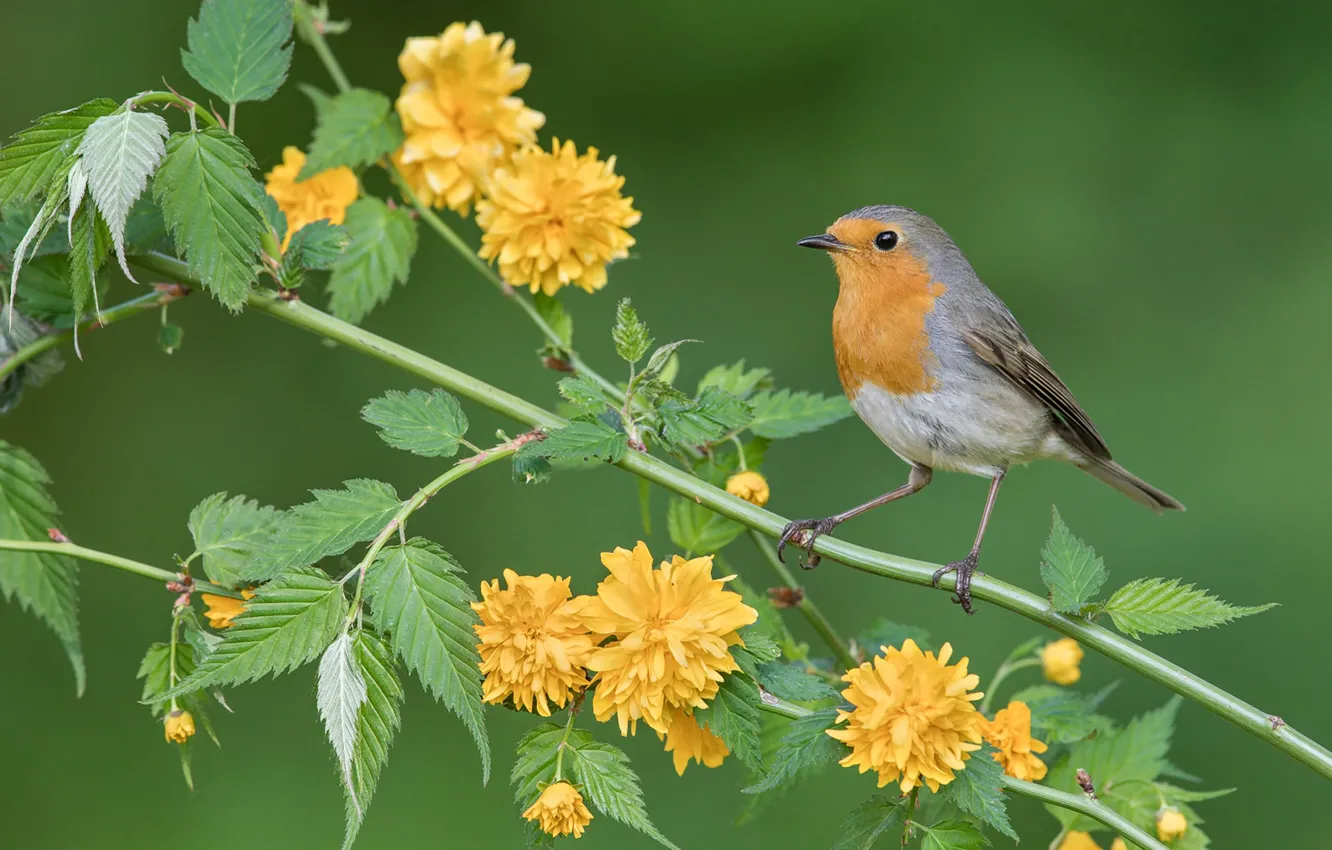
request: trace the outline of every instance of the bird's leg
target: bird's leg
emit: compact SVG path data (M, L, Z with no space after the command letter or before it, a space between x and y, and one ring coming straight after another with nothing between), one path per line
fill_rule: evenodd
M971 552L962 560L951 563L935 572L932 578L933 585L937 587L942 576L951 572L956 573L957 578L954 590L953 601L961 605L964 611L969 614L974 613L970 591L971 579L977 572L978 559L986 528L997 498L997 494L1005 474L1002 472L992 480L977 534Z
M806 558L801 567L811 570L819 564L821 557L813 552L813 547L818 537L831 531L843 522L871 509L916 493L929 484L932 478L932 469L922 465L913 464L907 483L898 488L870 501L833 516L817 520L798 520L788 523L784 528L780 537L777 549L779 559L784 562L784 547L793 540L806 551Z

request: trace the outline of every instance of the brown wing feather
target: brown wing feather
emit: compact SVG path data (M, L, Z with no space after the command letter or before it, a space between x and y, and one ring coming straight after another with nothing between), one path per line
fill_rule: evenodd
M1064 436L1070 437L1092 456L1107 460L1111 458L1109 450L1090 419L1070 391L1045 360L1019 330L1012 333L985 333L966 331L963 337L977 355L1042 403L1061 420L1069 433Z

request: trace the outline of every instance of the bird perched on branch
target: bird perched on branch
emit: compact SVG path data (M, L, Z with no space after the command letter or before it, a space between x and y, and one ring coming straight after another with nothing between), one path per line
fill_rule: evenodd
M805 568L817 566L814 541L853 516L920 491L930 483L934 469L971 473L992 482L970 554L934 573L935 586L945 573L957 573L953 599L972 614L971 582L999 487L1011 465L1047 458L1072 464L1156 511L1185 509L1181 503L1116 464L1088 415L1031 342L1001 300L982 282L948 234L926 215L898 206L868 206L846 214L821 234L801 239L797 245L829 252L841 287L833 316L833 338L838 376L854 410L884 444L911 466L907 483L873 500L825 519L789 522L780 537L779 557L792 540L806 549Z

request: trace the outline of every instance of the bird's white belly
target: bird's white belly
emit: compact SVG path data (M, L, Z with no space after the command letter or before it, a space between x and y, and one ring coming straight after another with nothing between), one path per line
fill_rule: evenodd
M1013 463L1023 463L1037 458L1063 454L1062 442L1052 432L1045 409L1021 393L1000 386L988 391L974 385L951 390L945 385L927 393L897 394L866 381L852 400L852 408L876 435L903 460L941 470L958 471L986 477L997 477Z

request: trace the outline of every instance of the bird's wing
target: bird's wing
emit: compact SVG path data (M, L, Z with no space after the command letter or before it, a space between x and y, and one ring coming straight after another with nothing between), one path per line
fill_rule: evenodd
M1011 329L999 328L987 332L967 331L962 336L979 357L1047 407L1065 426L1066 434L1091 456L1109 460L1111 456L1108 448L1092 422L1063 381L1058 377L1044 358L1016 326Z

